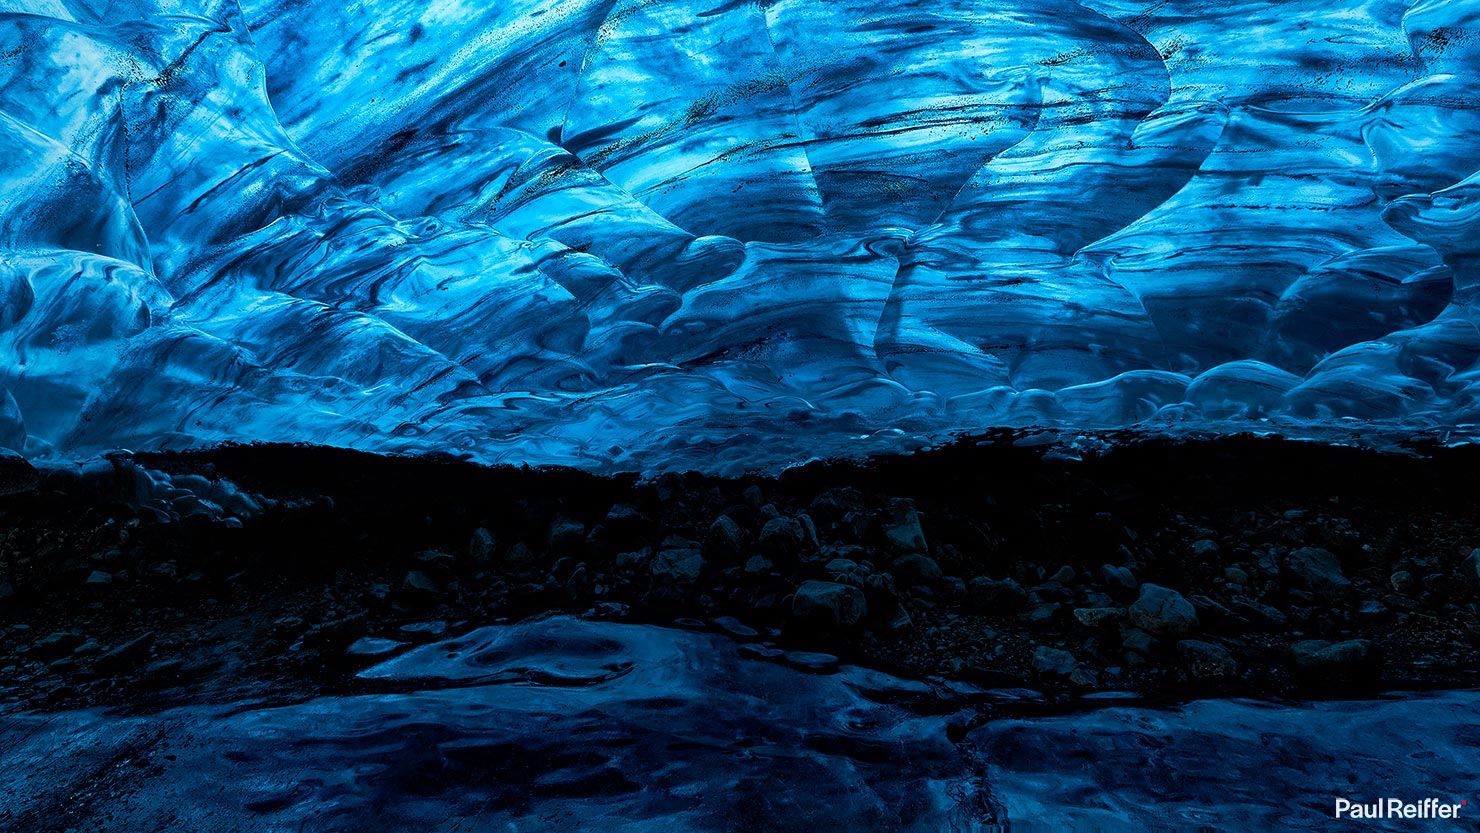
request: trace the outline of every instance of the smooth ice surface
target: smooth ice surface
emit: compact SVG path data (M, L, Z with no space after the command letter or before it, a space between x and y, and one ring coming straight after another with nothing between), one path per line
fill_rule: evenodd
M905 445L918 437L997 424L1168 425L1269 418L1295 433L1353 419L1468 432L1477 419L1476 281L1480 278L1480 0L1083 0L762 2L591 0L309 2L305 0L0 0L0 444L36 456L241 440L288 440L601 468L738 467Z
M643 626L591 623L558 617L481 630L404 654L363 674L397 688L394 692L325 698L273 708L250 704L181 707L142 717L92 711L39 714L0 711L1 825L10 830L365 831L551 830L656 831L987 831L987 819L1012 821L1014 830L1330 830L1335 798L1466 799L1472 792L1480 694L1457 692L1361 702L1285 703L1206 701L1166 710L1122 705L1051 717L989 719L953 743L947 726L972 724L976 708L994 708L990 693L954 692L853 667L823 676L744 657L734 643L716 635ZM1412 830L1413 820L1363 822L1363 830ZM1424 830L1473 829L1473 804L1464 823L1422 822Z

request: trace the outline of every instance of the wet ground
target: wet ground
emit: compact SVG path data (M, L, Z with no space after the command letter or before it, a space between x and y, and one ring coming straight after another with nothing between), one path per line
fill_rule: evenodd
M34 831L251 830L761 830L970 831L1010 821L1014 829L1139 830L1159 829L1328 830L1337 797L1442 797L1457 803L1472 794L1480 699L1472 692L1414 694L1347 702L1200 701L1158 708L1100 696L1052 708L1036 693L913 681L849 665L818 674L751 658L725 637L680 629L584 621L562 616L487 628L419 648L360 672L380 690L271 707L258 701L174 707L143 716L98 709L0 713L0 753L9 781L0 816L6 829ZM1372 829L1411 830L1412 821L1395 820Z

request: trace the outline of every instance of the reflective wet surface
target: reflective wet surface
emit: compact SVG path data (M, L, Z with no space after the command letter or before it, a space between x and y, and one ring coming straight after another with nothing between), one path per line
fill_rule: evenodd
M1471 692L1397 695L1365 701L1285 702L1210 700L1158 708L1104 694L1048 711L1037 694L904 679L852 666L817 674L807 662L760 661L730 638L697 631L555 618L485 628L410 650L362 672L368 692L271 707L251 703L184 707L133 715L96 710L0 713L0 763L7 775L0 824L11 830L347 831L592 830L978 830L1000 821L1047 829L1329 829L1335 798L1465 799L1472 789L1480 698ZM1412 822L1374 821L1371 829L1407 829Z

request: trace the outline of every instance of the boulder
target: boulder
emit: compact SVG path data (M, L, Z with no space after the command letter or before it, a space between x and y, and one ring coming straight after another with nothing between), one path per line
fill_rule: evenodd
M721 515L710 526L703 541L703 550L708 557L723 563L733 563L741 560L745 547L745 540L743 532L738 523L728 515Z
M757 543L763 553L774 560L792 561L802 554L806 538L806 530L796 518L779 517L769 520L763 527Z
M1078 662L1072 654L1066 651L1045 646L1038 646L1034 652L1032 662L1034 670L1040 675L1052 677L1067 677L1078 668Z
M403 579L399 588L399 597L402 601L413 604L430 604L435 602L440 593L440 588L425 572L418 570L413 570L408 572Z
M652 562L651 567L652 576L657 580L681 584L688 584L697 580L703 571L705 563L702 553L698 549L687 548L683 549L667 549L659 552Z
M29 656L33 659L44 662L70 655L87 640L82 635L71 631L53 633L36 642L29 651Z
M1145 631L1135 627L1123 627L1121 632L1122 646L1125 650L1143 656L1150 656L1155 649L1157 642L1153 636Z
M586 530L583 523L564 515L558 515L551 524L548 535L548 546L556 556L578 552L585 546Z
M1125 567L1109 564L1104 564L1100 569L1101 578L1107 589L1112 595L1122 599L1134 598L1139 585L1133 573Z
M495 543L491 534L487 529L480 527L471 533L468 549L469 557L472 563L480 567L484 567L490 564L494 553Z
M116 674L132 671L145 665L150 657L156 638L153 633L148 633L117 646L99 656L95 662L94 668L100 674Z
M819 623L832 628L843 629L855 627L867 615L867 605L863 592L851 586L837 583L812 580L801 585L794 594L792 604L792 613L796 618Z
M1294 579L1296 584L1307 589L1319 597L1329 601L1343 600L1352 594L1352 585L1343 573L1340 563L1334 554L1324 549L1313 547L1302 547L1289 553L1284 564L1287 573Z
M1183 636L1195 630L1199 625L1197 614L1194 606L1177 591L1154 584L1143 584L1139 597L1128 609L1129 618L1135 626L1150 633L1174 638Z
M1113 607L1098 607L1096 608L1080 608L1073 611L1074 618L1084 626L1094 628L1117 624L1125 620L1127 614L1125 609Z
M906 553L924 552L928 549L920 518L913 502L904 498L891 501L882 527L885 538L896 550Z
M931 557L916 553L902 556L894 560L893 569L896 579L906 586L918 584L929 584L939 581L943 575L943 571Z
M1462 576L1470 586L1480 585L1480 548L1473 549L1463 560L1460 571Z

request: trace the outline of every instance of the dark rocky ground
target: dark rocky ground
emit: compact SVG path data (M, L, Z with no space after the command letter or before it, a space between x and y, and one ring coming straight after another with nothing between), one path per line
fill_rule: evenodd
M694 474L606 478L565 470L489 469L451 460L391 458L323 448L252 446L186 453L119 455L85 469L34 471L19 461L0 461L0 699L43 708L97 704L146 711L182 702L287 701L374 686L354 673L399 650L474 627L552 611L725 631L755 655L821 671L838 660L990 687L1024 686L1067 695L1106 689L1176 697L1231 694L1347 696L1381 688L1473 686L1480 638L1480 449L1416 445L1391 453L1244 436L1170 441L1106 434L1087 438L1094 452L1069 453L1049 435L1004 432L907 457L806 465L771 478L717 479Z

